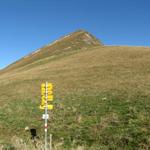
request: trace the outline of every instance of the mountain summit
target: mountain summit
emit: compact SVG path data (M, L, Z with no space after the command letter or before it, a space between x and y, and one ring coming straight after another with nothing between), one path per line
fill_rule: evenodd
M36 61L50 57L55 57L56 54L57 56L60 54L73 51L75 50L84 49L82 48L86 49L90 47L97 46L99 46L104 45L101 42L88 32L83 30L79 30L77 31L62 37L59 39L50 44L47 45L35 51L19 60L10 65L3 70L10 70L26 66L27 65L35 62Z

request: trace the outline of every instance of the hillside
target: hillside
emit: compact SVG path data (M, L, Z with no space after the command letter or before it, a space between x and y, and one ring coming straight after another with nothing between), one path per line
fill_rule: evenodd
M150 79L150 48L142 47L116 46L105 46L89 33L84 31L77 31L53 43L42 48L12 64L0 72L0 100L1 104L0 109L0 143L7 145L15 145L16 139L23 139L28 146L28 136L24 129L27 126L35 126L42 141L43 135L43 121L41 118L42 112L38 107L40 103L40 83L47 81L52 82L54 86L55 99L54 103L55 109L50 113L49 130L53 135L55 145L62 143L62 148L70 150L73 147L82 146L82 149L92 150L99 149L118 149L122 150L129 149L139 149L140 150L149 149L150 145L150 141L149 137L150 133L149 127L150 127Z
M41 59L49 59L50 55L52 57L50 58L58 57L58 55L62 55L64 53L68 53L74 51L79 50L83 48L86 49L91 47L96 46L102 45L103 44L99 41L93 36L89 33L83 30L79 30L79 31L74 32L63 37L57 40L52 43L41 48L35 51L21 59L16 62L15 62L4 69L3 71L5 71L17 69L24 66L29 65L38 61L38 62L43 60Z

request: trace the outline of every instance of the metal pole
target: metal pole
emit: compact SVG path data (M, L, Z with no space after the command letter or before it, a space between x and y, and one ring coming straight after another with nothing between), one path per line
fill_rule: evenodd
M47 87L47 81L46 84L46 93L45 91L46 95L46 101L45 114L45 150L47 150L47 115L48 109L47 106L48 108L47 103L47 93L48 95L47 90L48 92Z

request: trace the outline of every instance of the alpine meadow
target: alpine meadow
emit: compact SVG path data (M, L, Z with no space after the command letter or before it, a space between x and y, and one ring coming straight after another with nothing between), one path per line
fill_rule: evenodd
M43 145L44 133L44 126L42 117L43 111L39 109L41 97L40 92L40 84L47 81L53 83L54 87L54 102L53 100L54 109L49 111L48 130L48 134L53 134L53 149L56 150L146 150L150 149L150 66L150 47L126 46L109 46L105 45L93 35L86 31L82 30L77 31L62 37L50 44L46 45L15 62L0 71L0 149L29 150L40 149L40 146L35 147L30 138L30 134L24 130L26 126L31 127L36 129L39 137L38 140L39 145Z

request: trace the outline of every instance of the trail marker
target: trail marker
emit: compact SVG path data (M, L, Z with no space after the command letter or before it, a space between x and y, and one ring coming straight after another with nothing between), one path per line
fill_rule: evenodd
M48 129L47 121L49 118L48 110L52 110L53 109L53 105L48 103L52 101L53 101L53 87L52 83L45 82L47 83L42 83L41 86L41 97L42 95L41 100L41 104L39 108L42 110L45 110L45 115L44 113L42 117L45 121L44 129L45 133L45 150L47 150L47 127Z
M42 119L49 119L49 114L45 115L44 113L42 116Z

